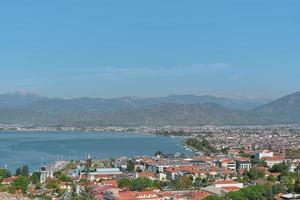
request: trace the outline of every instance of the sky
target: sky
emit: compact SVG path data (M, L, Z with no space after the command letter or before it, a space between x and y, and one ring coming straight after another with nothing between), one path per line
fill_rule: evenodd
M109 98L113 97L128 96L148 97L153 96L164 96L172 94L190 94L199 95L210 94L220 96L245 96L253 98L276 98L300 90L300 1L296 0L225 0L153 0L149 1L135 0L89 0L54 0L48 1L32 0L22 1L11 0L0 2L0 93L8 93L17 91L38 93L45 96L71 98L84 96Z

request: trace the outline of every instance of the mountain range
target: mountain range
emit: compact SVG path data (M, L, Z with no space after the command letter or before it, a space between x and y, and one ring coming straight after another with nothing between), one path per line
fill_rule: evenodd
M138 126L147 124L156 126L173 125L188 125L192 126L203 125L243 125L262 124L285 123L300 123L300 91L273 101L266 99L232 98L211 96L211 95L200 96L190 95L172 95L164 97L143 98L129 97L114 98L110 99L84 97L71 99L53 98L49 98L33 94L14 93L0 95L0 124L20 124L30 126L34 125L47 126L105 126L109 125L122 126Z

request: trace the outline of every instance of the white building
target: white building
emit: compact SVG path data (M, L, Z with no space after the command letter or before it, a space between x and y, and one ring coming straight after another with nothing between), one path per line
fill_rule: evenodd
M284 162L284 157L280 156L276 156L272 157L263 157L262 160L263 160L267 163L268 167L272 167L273 165L278 164Z
M47 167L41 167L40 173L41 171L40 179L40 183L43 183L41 184L45 183L48 178L53 178L53 171L51 169L47 169Z
M264 151L257 152L255 153L255 157L256 159L260 159L264 157L273 157L273 152L266 150L262 150Z

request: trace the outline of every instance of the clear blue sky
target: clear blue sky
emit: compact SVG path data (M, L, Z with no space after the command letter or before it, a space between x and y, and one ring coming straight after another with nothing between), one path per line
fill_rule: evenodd
M96 0L92 1L61 0L42 1L38 0L18 1L0 1L0 93L19 91L33 92L52 97L56 96L69 98L82 96L101 97L134 96L159 96L173 94L210 94L227 96L236 95L245 95L253 97L277 97L300 89L300 1L296 0L234 0L219 1L209 0L204 1L196 0L151 0L147 1L141 0L132 1Z

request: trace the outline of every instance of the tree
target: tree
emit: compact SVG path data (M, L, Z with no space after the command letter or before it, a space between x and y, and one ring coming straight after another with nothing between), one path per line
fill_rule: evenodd
M71 184L71 198L74 197L76 197L77 196L76 187L75 183L73 181Z
M253 167L255 168L251 168L246 174L249 178L251 180L256 180L260 178L264 178L265 177L265 173L261 170L257 169L259 168Z
M29 170L28 165L23 165L21 171L21 175L25 177L29 177Z
M190 177L186 176L181 176L176 182L175 180L175 185L176 189L189 189L193 186L193 182Z
M40 177L41 173L39 172L33 172L31 178L32 183L35 184L39 183L40 181Z
M294 190L296 193L300 193L300 178L298 177L295 182L295 186Z
M244 188L240 189L239 191L233 192L229 192L229 193L225 195L225 199L236 200L258 200L269 199L273 199L273 193L270 187L269 186L261 185L254 185L256 186L251 186Z
M182 176L181 178L180 176L179 182L183 189L190 189L192 187L193 183L192 179L190 177L186 176Z
M270 171L273 172L285 174L288 173L289 169L289 166L285 163L281 163L273 165Z
M206 200L222 200L222 198L221 197L213 196L209 196L203 199Z
M244 177L243 175L239 181L240 182L245 183L249 183L250 181L250 177L249 179L248 175L244 175Z
M57 191L59 190L59 181L56 179L47 179L46 182L46 187L47 189L51 189Z
M15 174L15 176L21 176L22 171L21 168L17 168Z
M244 195L241 191L237 191L235 192L230 192L227 194L225 196L226 199L235 200L246 200L246 197L245 199Z
M198 139L196 138L190 138L185 141L185 143L186 145L191 147L199 151L201 151L205 153L206 154L216 153L219 152L215 147L211 146L208 140L207 140L203 137Z
M127 163L126 167L127 165L127 171L132 172L133 172L135 168L135 164L133 160L128 160Z
M153 188L154 186L154 182L151 180L147 178L143 177L140 177L132 181L131 189L134 191L142 191L149 188Z
M198 188L204 187L203 186L202 178L198 177L197 176L194 182L194 186Z
M58 179L63 182L69 182L70 180L70 176L69 178L66 174L62 174Z
M11 176L11 173L8 169L2 168L0 170L0 179L7 178Z
M205 178L203 178L202 181L202 187L205 187L209 185L208 180Z
M255 159L251 159L251 162L253 166L262 167L268 167L267 162L263 160Z
M58 179L63 173L63 172L59 170L60 171L55 171L53 174L53 176L57 178Z
M293 192L294 188L294 182L295 180L289 175L285 176L283 176L282 179L283 183L287 188L288 192Z
M26 192L28 188L29 182L28 178L23 176L19 176L16 180L12 182L12 186L16 188L17 190L21 190L23 193L27 193Z
M267 180L271 182L276 182L276 178L274 176L270 175L271 176L268 176Z
M123 178L118 181L118 186L121 188L129 188L127 189L131 188L132 182L130 179L126 178Z
M285 186L281 184L274 184L272 187L272 189L274 194L285 193L286 191Z
M300 173L300 162L295 169L295 173L296 172Z

